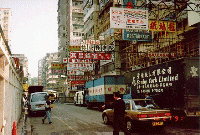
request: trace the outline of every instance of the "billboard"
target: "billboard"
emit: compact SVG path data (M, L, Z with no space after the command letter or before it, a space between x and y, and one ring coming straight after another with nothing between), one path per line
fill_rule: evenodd
M148 10L137 9L121 8L111 7L110 10L110 26L111 28L122 29L133 29L148 30Z
M152 32L151 31L139 30L123 30L123 40L139 41L152 41Z
M52 63L51 64L51 73L54 75L65 75L65 69L66 71L65 66L65 65L60 63L56 63L54 62Z
M70 52L70 58L73 59L86 59L101 60L111 60L111 53L91 53L77 52Z
M161 21L153 20L149 20L149 30L152 31L163 31L172 32L176 32L176 22L168 21Z

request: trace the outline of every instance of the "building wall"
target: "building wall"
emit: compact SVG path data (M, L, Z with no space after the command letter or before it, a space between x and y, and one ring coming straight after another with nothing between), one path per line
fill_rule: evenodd
M66 57L66 52L67 48L66 43L66 15L67 17L66 12L67 0L59 0L58 3L58 18L57 16L58 22L58 50L60 57L60 61L62 61L62 58Z
M12 131L13 122L19 122L19 120L22 109L21 105L22 101L23 86L22 81L23 75L22 77L21 71L20 71L15 68L15 64L13 59L12 59L10 51L8 51L9 49L8 44L4 42L6 40L1 40L0 43L0 90L0 126L1 130L0 135L9 135L13 132ZM2 29L1 31L1 35L4 35ZM3 36L1 36L1 39L5 37Z

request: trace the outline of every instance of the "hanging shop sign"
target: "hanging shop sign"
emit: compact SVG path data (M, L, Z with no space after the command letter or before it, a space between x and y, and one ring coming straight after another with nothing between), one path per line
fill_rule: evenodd
M51 73L54 75L65 75L66 69L65 70L65 65L60 63L56 63L55 62L51 63Z
M67 75L79 75L83 76L84 75L84 71L76 70L67 70L66 74L67 72Z
M65 75L65 70L59 69L51 69L52 76L53 75Z
M134 9L125 8L121 8L111 7L110 10L110 26L111 28L124 29L135 29L144 30L148 30L148 10Z
M65 65L60 63L51 63L51 69L65 69Z
M80 45L82 38L83 37L76 38L78 37L75 38L70 40L70 46L80 46Z
M85 84L85 80L74 80L76 81L71 81L71 84Z
M85 51L98 52L113 51L114 51L115 47L114 45L104 45L100 44L100 40L82 40L80 48L81 51Z
M115 45L100 45L86 44L81 44L80 50L83 51L99 52L114 51L115 47Z
M63 58L63 63L71 63L84 64L93 63L96 61L89 59L75 59L67 58Z
M171 32L175 32L176 30L176 22L166 21L161 21L153 20L149 20L149 30L154 31L162 31Z
M93 65L94 64L84 64L86 63L82 64L70 63L68 63L67 68L67 70L78 70L83 71L94 70Z
M81 48L82 47L78 46L68 46L68 51L81 51L80 47Z
M176 53L169 53L171 54L167 53L148 53L148 57L161 58L168 58L169 56L174 57L176 57Z
M15 63L15 67L18 69L19 69L19 65L20 61L19 63L19 58L15 58L13 57Z
M69 75L68 74L67 79L70 81L74 80L72 81L79 80L86 80L90 79L91 80L93 76L89 75L91 76L87 76L73 75Z
M152 41L152 32L151 31L139 30L123 30L123 38L124 40L139 41Z
M70 52L70 58L75 59L86 59L101 60L111 60L111 53L92 53L78 52Z

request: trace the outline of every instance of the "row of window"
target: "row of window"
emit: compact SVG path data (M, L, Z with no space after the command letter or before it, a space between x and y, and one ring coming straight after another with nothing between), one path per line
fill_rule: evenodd
M84 33L80 32L73 32L73 36L78 36L76 37L80 36L84 36Z

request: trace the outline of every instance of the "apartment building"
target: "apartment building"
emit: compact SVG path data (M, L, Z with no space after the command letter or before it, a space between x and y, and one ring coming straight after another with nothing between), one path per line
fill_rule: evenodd
M59 63L59 61L58 52L54 52L56 53L47 53L45 57L38 61L38 82L39 80L38 84L44 86L44 89L53 89L59 91L59 89L57 83L59 76L59 74L56 74L52 73L51 68L51 64L54 63Z
M66 16L67 16L66 14L67 8L66 10L67 6L67 0L59 0L58 3L58 11L57 9L58 14L57 18L58 24L58 49L60 60L61 62L63 57L64 58L65 58L67 54L66 34L66 30L67 26L66 21L67 23Z
M79 44L79 41L73 41L71 37L79 36L78 29L75 24L79 20L76 15L81 15L80 10L74 7L82 7L84 15L83 21L84 25L82 31L84 34L83 40L101 40L101 44L109 45L113 45L115 49L111 52L112 60L99 60L95 65L95 76L112 75L122 75L127 71L134 70L172 60L184 57L199 57L199 19L196 21L191 21L199 18L198 9L198 2L194 0L190 0L190 2L170 1L162 0L158 1L132 0L84 0L81 6L80 1L70 0L67 2L66 19L66 43L68 50L65 51L69 54L69 46L74 46ZM111 9L115 8L119 12L124 9L130 10L131 13L137 13L142 20L141 23L145 22L145 26L141 27L133 28L127 25L125 29L117 26L113 27L113 20L110 16Z

